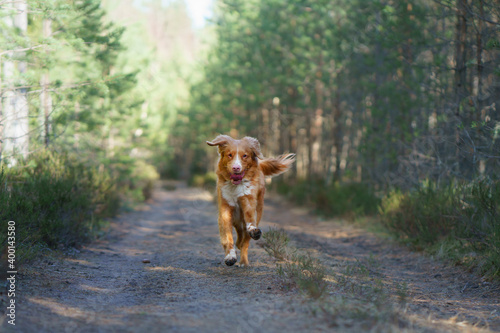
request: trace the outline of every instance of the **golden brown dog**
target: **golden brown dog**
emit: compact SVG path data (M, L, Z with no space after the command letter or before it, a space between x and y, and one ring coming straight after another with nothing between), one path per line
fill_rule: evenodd
M240 251L240 265L248 265L248 250L250 239L258 240L262 233L258 226L262 217L265 189L265 177L275 176L287 171L295 160L295 154L285 154L276 158L264 158L261 152L259 140L251 137L245 137L239 141L226 135L219 135L212 141L207 141L208 146L219 146L219 160L217 170L217 191L219 211L218 219L220 239L225 251L225 264L231 266L235 264L237 259L233 241L232 228L236 228L237 236L236 246Z

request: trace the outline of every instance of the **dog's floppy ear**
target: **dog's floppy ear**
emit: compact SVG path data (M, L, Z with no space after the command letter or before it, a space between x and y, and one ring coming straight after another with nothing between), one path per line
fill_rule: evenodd
M206 141L207 144L211 146L218 146L218 153L221 154L222 154L225 147L229 142L233 140L230 136L224 135L219 135L212 141Z
M233 140L230 136L224 135L219 135L212 141L206 141L207 144L211 146L226 146L229 141Z
M264 157L261 152L260 148L260 144L258 140L256 138L250 137L245 137L241 140L244 140L248 142L251 149L254 153L256 157L260 159L264 159Z

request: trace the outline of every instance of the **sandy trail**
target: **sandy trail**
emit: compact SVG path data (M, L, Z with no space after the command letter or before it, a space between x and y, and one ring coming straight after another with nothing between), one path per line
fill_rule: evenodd
M295 290L284 290L276 274L276 263L252 240L249 255L251 268L227 267L222 263L223 252L218 239L215 204L211 193L198 189L188 188L179 183L175 191L157 190L151 202L131 213L124 214L111 222L112 231L105 239L92 243L73 255L36 261L19 274L17 319L15 328L3 321L0 331L13 332L267 332L349 331L349 327L332 327L332 322L312 313L310 303ZM368 262L389 289L404 282L408 287L408 300L404 311L413 323L400 331L445 331L460 332L500 330L500 292L498 285L482 281L458 268L449 268L440 263L389 244L361 230L331 221L323 221L277 198L268 200L261 225L264 233L271 225L286 229L295 246L314 254L327 267L336 267L338 263L355 260ZM143 263L142 259L149 259L151 263ZM375 329L367 326L366 331Z

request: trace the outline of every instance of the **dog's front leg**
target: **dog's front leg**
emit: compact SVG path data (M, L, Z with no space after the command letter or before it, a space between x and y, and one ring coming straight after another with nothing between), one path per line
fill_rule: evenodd
M219 214L218 221L220 236L220 240L223 247L225 251L225 256L224 261L226 265L231 266L235 264L237 260L236 252L234 248L233 238L232 233L232 221L234 212L234 208L226 203L222 203L219 208Z
M239 198L240 204L242 208L246 225L246 229L249 234L254 240L258 240L261 236L262 233L260 229L257 228L256 221L256 207L257 203L256 199L252 196L243 196Z

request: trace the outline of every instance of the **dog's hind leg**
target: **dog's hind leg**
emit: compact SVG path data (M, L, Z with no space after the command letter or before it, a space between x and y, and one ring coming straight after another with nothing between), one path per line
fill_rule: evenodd
M236 244L237 248L241 250L242 246L242 244L246 231L243 226L242 224L236 224L234 225L237 233L237 237Z

